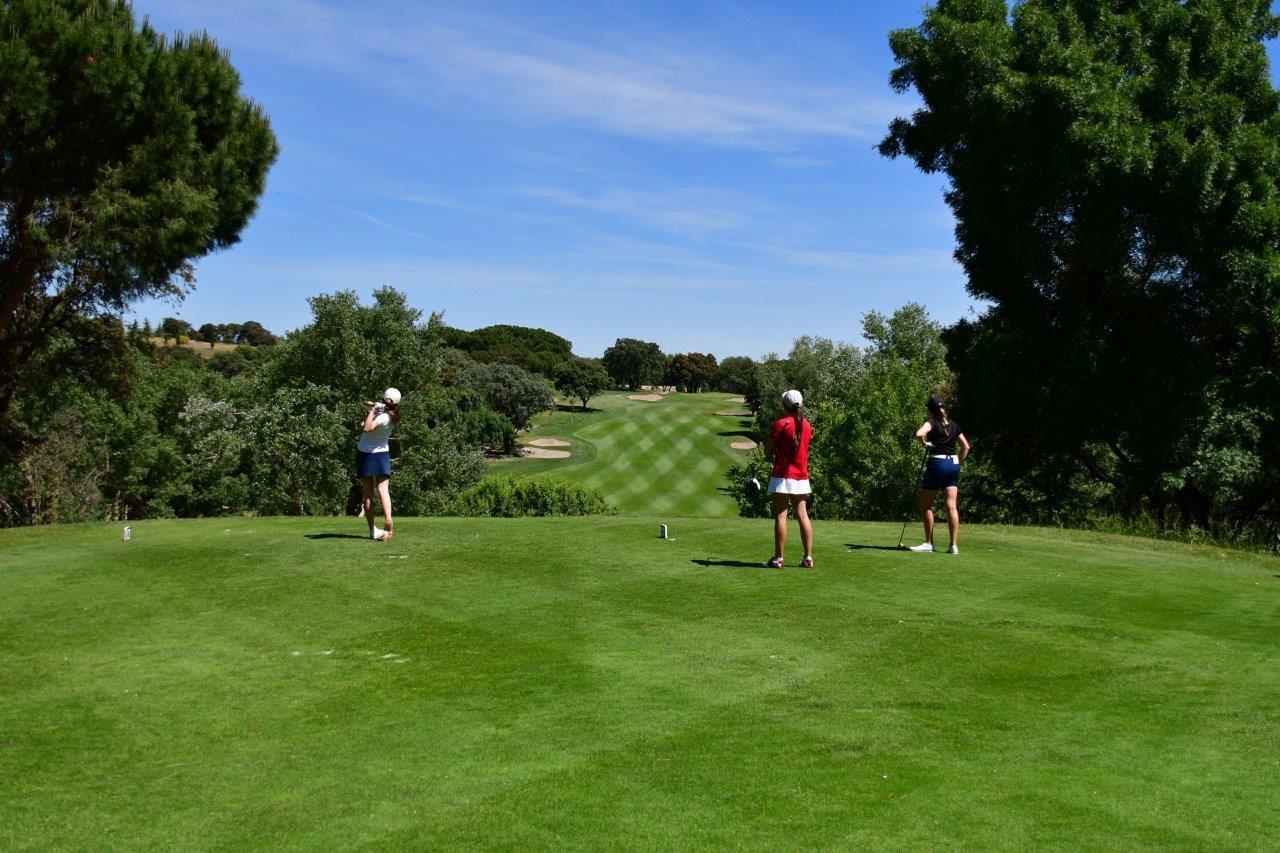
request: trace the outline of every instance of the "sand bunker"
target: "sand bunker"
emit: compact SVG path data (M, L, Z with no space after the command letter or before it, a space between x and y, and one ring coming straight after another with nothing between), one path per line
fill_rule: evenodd
M660 401L664 399L663 395L659 394L638 394L636 395L629 395L628 399L639 401L652 402Z
M529 445L537 447L569 447L571 442L555 438L539 438L529 442Z
M744 438L731 442L731 448L738 450L752 450L757 447L757 443L753 440Z
M726 402L741 404L745 405L746 401L744 397L739 396L731 398Z
M526 458L549 459L556 459L569 458L572 454L568 451L527 446L521 449L521 455Z

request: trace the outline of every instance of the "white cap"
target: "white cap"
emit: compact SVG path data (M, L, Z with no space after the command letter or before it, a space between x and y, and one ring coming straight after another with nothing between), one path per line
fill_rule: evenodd
M803 397L800 391L792 389L785 392L782 396L782 401L788 408L803 404Z
M392 404L398 405L401 400L401 392L397 389L393 387L388 387L384 393L383 398L390 400Z

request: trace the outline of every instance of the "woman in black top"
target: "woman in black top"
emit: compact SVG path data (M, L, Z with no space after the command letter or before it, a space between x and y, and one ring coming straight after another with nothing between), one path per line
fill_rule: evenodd
M933 507L938 491L944 491L950 537L949 554L958 554L959 515L957 506L958 486L961 465L969 454L970 446L959 425L949 419L946 402L943 397L934 395L926 405L932 417L915 432L915 438L924 445L928 452L919 506L924 520L925 540L922 544L909 549L914 552L933 552L935 520Z

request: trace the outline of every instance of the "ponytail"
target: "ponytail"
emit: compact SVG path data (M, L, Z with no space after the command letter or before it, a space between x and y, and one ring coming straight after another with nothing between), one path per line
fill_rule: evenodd
M793 408L791 412L795 429L795 433L793 437L794 447L795 452L799 453L803 432L804 417L803 410L803 404L798 404Z

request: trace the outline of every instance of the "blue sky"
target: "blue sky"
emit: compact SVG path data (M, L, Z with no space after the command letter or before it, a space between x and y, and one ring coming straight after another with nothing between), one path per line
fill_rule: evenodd
M206 29L228 50L249 94L268 111L283 149L258 212L239 245L200 262L197 289L183 304L143 303L137 313L153 320L172 313L194 323L256 320L283 332L309 320L308 295L393 284L425 311L444 310L449 323L466 329L503 322L544 327L571 339L578 354L597 355L620 335L658 341L666 351L710 351L719 356L785 351L803 333L857 341L861 313L921 301L939 321L950 322L974 308L951 255L953 222L941 198L942 181L873 151L891 117L911 111L915 100L890 91L887 31L919 22L919 2L799 3L330 2L321 0L137 0L134 10L165 32Z

